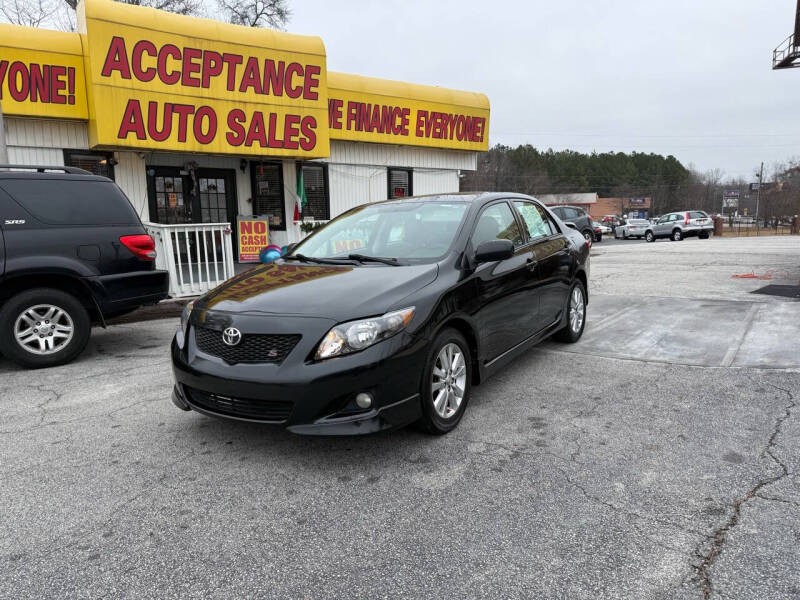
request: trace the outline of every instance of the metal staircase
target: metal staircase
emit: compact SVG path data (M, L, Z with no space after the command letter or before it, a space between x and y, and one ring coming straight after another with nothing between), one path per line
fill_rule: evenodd
M773 69L780 69L800 67L800 39L794 34L792 34L774 50L773 57Z

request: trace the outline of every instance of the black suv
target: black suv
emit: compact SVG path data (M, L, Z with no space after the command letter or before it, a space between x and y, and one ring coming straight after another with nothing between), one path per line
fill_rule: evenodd
M548 208L567 224L572 225L582 234L587 241L601 241L602 234L596 234L593 226L591 217L582 209L578 207L561 205L557 206L549 206Z
M168 297L168 273L155 269L155 246L128 199L113 181L76 168L9 165L0 165L0 352L14 362L26 367L43 367L66 363L80 354L87 344L93 321L105 327L105 320Z

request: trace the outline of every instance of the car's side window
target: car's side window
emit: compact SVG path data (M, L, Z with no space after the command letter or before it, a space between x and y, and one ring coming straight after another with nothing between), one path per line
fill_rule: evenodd
M527 229L529 237L533 240L549 236L553 234L549 221L543 211L537 206L531 202L521 201L515 201L514 204L520 214Z
M497 239L506 239L512 241L515 247L523 244L523 236L509 205L504 202L492 205L485 209L479 217L471 239L473 249L477 249L481 243Z

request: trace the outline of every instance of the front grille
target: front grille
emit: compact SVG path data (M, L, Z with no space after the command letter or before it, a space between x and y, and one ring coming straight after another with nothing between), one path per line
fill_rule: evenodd
M296 334L244 334L239 344L235 346L229 346L223 342L221 331L198 327L196 331L196 339L197 347L203 352L222 359L229 364L244 363L268 363L281 364L302 337Z
M205 392L191 388L184 387L188 400L193 404L200 408L216 414L268 422L280 423L286 421L291 414L293 407L293 401L257 400L229 397Z

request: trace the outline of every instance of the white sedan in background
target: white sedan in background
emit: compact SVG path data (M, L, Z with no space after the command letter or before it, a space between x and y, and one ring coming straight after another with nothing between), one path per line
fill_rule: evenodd
M647 219L628 219L624 225L618 225L614 232L616 239L626 239L633 237L639 239L643 238L650 223Z

